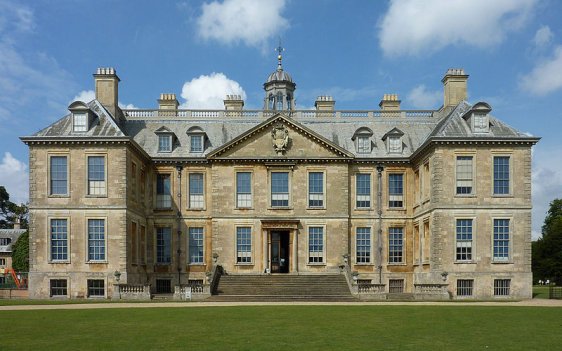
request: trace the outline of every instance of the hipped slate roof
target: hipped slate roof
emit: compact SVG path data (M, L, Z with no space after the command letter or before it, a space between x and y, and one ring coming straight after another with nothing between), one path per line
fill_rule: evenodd
M11 243L7 245L4 246L0 245L0 253L11 253L12 251L12 246L18 239L20 235L26 232L26 229L0 229L0 238L9 238L11 239Z

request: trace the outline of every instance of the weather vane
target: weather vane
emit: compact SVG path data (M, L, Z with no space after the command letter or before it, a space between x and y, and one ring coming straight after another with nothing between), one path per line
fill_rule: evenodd
M282 53L285 49L282 46L281 39L279 36L279 46L274 50L278 52L278 70L281 70L282 68L282 63L281 65L282 59Z

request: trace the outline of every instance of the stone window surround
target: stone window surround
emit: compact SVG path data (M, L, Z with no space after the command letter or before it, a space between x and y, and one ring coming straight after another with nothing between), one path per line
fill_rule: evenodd
M158 169L154 172L153 189L154 196L153 197L153 207L155 211L168 211L172 210L172 206L168 208L164 207L158 207L158 203L157 199L158 195L158 175L168 175L170 180L170 194L173 204L173 197L175 185L175 177L173 176L174 172L172 168L161 168L163 169Z
M235 243L234 245L234 254L233 256L235 261L234 266L251 266L255 265L255 234L253 222L249 222L247 223L236 223L234 226ZM238 262L238 247L237 243L238 239L238 228L250 228L251 247L250 256L251 262Z
M406 227L405 223L401 224L389 224L386 230L387 235L386 236L386 244L387 248L386 251L387 257L386 261L388 266L399 265L406 265L407 253L406 243L407 239ZM390 229L402 229L401 248L401 253L400 262L390 262Z
M476 238L477 230L477 220L475 216L455 216L453 220L454 231L455 235L453 256L454 258L453 262L456 264L472 264L476 263L477 242ZM471 258L470 260L458 260L456 251L457 247L457 220L472 220L472 227Z
M103 299L107 298L107 286L108 286L106 277L93 276L91 277L87 277L86 280L87 294L87 298L92 299ZM103 295L90 295L90 290L89 281L94 281L92 280L102 281L103 283Z
M187 170L186 185L187 195L186 200L187 204L186 205L186 209L190 211L205 211L207 203L206 199L206 195L207 177L206 169L202 168L190 168ZM199 207L192 207L190 198L191 196L190 187L191 175L194 174L202 174L202 191L203 205ZM173 195L173 190L172 193ZM195 194L198 195L200 194Z
M71 242L70 238L71 234L71 216L47 216L47 239L48 245L46 245L47 250L48 264L71 264ZM51 220L59 220L61 219L66 220L67 228L67 239L66 237L67 245L67 260L52 260L51 251L51 246L52 242L51 237Z
M173 133L164 133L164 132L158 134L158 151L156 152L163 153L170 153L173 151L174 137ZM161 148L162 144L161 142L162 138L167 138L169 142L169 150Z
M88 110L86 110L82 112L73 112L72 115L72 132L81 133L86 133L90 128L90 119ZM78 117L83 118L84 118L83 130L81 129L79 130L75 129L79 126L83 127L81 123L79 124L76 123Z
M96 198L108 198L108 167L109 165L107 161L108 159L108 154L106 150L103 151L85 151L85 163L86 175L85 179L86 185L86 193L85 197ZM105 190L105 194L101 195L94 195L90 194L89 179L89 157L104 157L104 174Z
M375 176L374 174L375 170L371 168L359 168L354 174L354 179L351 183L353 188L354 198L353 205L355 211L368 211L374 209L374 205L373 200L377 200L374 197L375 192L375 188L374 183ZM370 198L370 206L366 207L357 207L357 174L369 174L370 184L370 190L369 194Z
M513 162L514 158L513 156L513 152L509 151L491 150L491 166L490 164L491 170L491 196L500 198L503 197L514 197L513 190L514 188L513 183L514 179L513 174L514 166ZM494 157L509 157L509 190L508 194L495 194L494 189Z
M386 194L387 198L383 203L383 207L386 207L386 210L390 211L397 210L404 210L406 207L406 200L407 196L406 191L408 182L406 170L395 170L390 168L386 170L387 175L383 181L383 185L386 190ZM402 174L402 207L390 207L390 175ZM384 184L385 179L387 184Z
M52 299L69 298L71 295L71 277L53 276L53 277L49 277L49 297ZM53 295L52 292L52 283L53 281L57 281L59 280L63 281L62 280L66 281L66 295Z
M323 266L327 265L327 259L326 255L327 249L326 250L327 244L326 239L327 237L326 224L320 224L310 223L306 225L306 249L307 257L306 262L307 266ZM310 233L310 228L322 228L322 262L310 262L310 243L309 239Z
M491 223L490 252L491 264L513 264L513 236L514 220L513 216L507 215L496 215L492 214L490 218ZM494 220L509 220L509 231L508 254L508 258L505 260L499 260L494 258Z
M455 166L454 167L454 178L453 193L455 197L477 197L477 183L476 179L477 171L477 154L476 150L467 150L465 151L458 151L454 153ZM457 193L457 167L458 157L468 157L468 156L472 157L472 189L471 193L467 194L463 194Z
M496 299L506 298L510 298L513 294L513 286L511 283L513 279L514 278L510 276L506 276L500 275L502 276L497 276L492 280L491 289L491 296ZM505 281L509 282L507 288L504 285L503 289L507 289L507 290L507 294L496 294L496 281ZM502 289L502 287L498 288Z
M268 210L282 210L293 209L292 198L292 187L293 167L272 167L268 169ZM288 206L272 206L272 173L288 173Z
M312 210L325 210L327 203L327 171L325 167L306 167L306 175L307 173L306 183L307 191L306 189L307 199L306 203L307 205L307 209ZM323 206L310 206L310 188L309 190L310 184L310 173L323 173L322 179L322 183Z
M70 197L71 174L70 170L71 166L71 157L69 149L64 149L66 150L62 151L53 152L49 151L47 154L47 163L48 165L46 175L46 179L48 187L48 197L57 198L63 198ZM67 194L52 194L51 175L51 161L52 157L66 157L67 163L67 178L66 176L67 184Z
M206 244L205 246L206 238L206 233L205 226L203 223L200 225L188 225L187 229L186 242L187 264L190 266L205 266L206 264ZM203 251L202 256L202 262L191 262L190 257L191 259L190 246L190 229L194 229L195 228L200 229L202 230L201 235L202 233L202 249Z
M153 240L153 261L155 266L171 266L175 261L173 253L174 253L174 237L175 225L167 223L154 223ZM158 262L158 256L157 247L158 246L157 239L157 232L159 228L170 228L170 262Z
M353 251L354 257L354 265L365 266L371 266L375 264L374 261L374 254L373 250L374 248L373 241L374 243L373 237L374 229L372 225L356 225L358 226L354 226L354 246L353 244L354 253ZM369 259L370 257L369 262L358 262L357 260L358 256L357 241L357 231L361 228L368 228L369 230L370 242L369 255L370 253Z
M234 176L233 183L235 188L234 195L234 204L236 209L254 209L254 196L255 192L254 187L254 169L249 167L240 167L234 166L233 172ZM250 192L252 206L248 207L238 207L237 176L238 173L250 173Z
M88 264L108 264L108 250L107 252L108 244L107 246L108 238L108 226L109 224L108 217L104 216L84 216L85 230L85 262ZM104 260L89 260L89 220L104 220Z

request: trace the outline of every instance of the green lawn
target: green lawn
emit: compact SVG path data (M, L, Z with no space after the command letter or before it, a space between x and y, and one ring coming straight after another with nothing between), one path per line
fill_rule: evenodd
M560 349L562 342L562 308L451 306L413 306L262 306L171 308L149 308L70 310L0 311L3 328L1 349L76 350L104 350L109 349L126 350L173 349L196 350L411 350L551 350Z
M547 286L546 286L537 285L533 286L533 298L542 299L548 299L549 297L549 287Z

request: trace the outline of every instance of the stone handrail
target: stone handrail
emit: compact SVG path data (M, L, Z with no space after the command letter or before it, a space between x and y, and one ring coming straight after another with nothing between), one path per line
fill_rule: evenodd
M150 300L151 298L150 285L138 285L118 284L114 284L113 299L141 300Z
M444 300L449 299L449 294L447 288L449 284L441 283L414 283L414 295L416 299L435 299Z
M385 292L385 284L362 283L361 283L357 284L359 294L384 294Z
M219 284L220 276L225 273L224 272L223 267L219 265L217 265L213 267L213 268L210 281L210 285L209 290L210 294L215 294Z
M277 113L277 111L271 110L190 110L183 109L173 110L144 109L124 109L123 112L127 119L209 119L243 118L266 119ZM411 110L389 111L376 110L372 111L347 110L343 111L295 110L291 111L283 111L296 119L319 118L345 119L356 118L362 119L367 118L432 118L435 111L429 110Z

